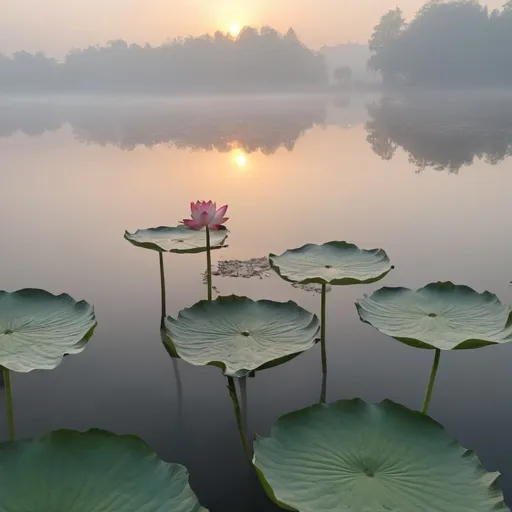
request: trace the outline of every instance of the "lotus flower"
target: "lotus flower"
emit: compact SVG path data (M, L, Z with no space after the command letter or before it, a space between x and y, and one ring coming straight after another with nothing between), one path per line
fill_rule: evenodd
M211 200L207 202L203 201L202 202L198 201L195 203L191 202L191 219L184 219L183 222L186 226L192 229L199 230L205 227L215 230L219 230L221 227L228 219L225 215L228 209L228 205L223 206L217 210L215 202L214 204Z

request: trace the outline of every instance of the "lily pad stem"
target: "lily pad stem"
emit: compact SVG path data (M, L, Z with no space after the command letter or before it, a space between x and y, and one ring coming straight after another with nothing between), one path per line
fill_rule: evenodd
M438 349L435 350L435 355L432 367L429 381L424 400L422 409L422 413L426 415L427 414L436 377L438 369L440 359L441 351Z
M322 386L320 402L325 403L326 402L327 386L327 366L326 343L326 285L325 283L322 284L321 299L321 349L322 371Z
M163 252L159 250L159 263L160 273L161 295L161 328L165 327L164 326L164 321L166 317L166 299L165 276L164 269Z
M252 458L250 450L247 441L246 433L244 427L240 405L234 381L232 377L228 377L228 387L230 395L233 405L234 409L239 433L247 460L252 466Z
M3 372L5 384L6 405L9 427L10 440L15 440L15 433L14 416L13 407L11 386L10 377L10 373L7 368L3 368Z
M210 231L208 225L206 228L206 236L207 258L207 277L208 297L208 301L212 302L212 279L211 258L211 254Z

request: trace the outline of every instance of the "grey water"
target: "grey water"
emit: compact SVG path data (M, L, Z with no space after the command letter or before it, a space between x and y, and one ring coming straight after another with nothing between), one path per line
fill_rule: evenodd
M133 247L122 238L125 230L173 224L188 216L190 201L211 199L229 206L230 247L214 254L214 259L248 259L314 242L346 239L364 248L384 247L397 268L383 282L372 285L334 288L327 296L328 401L357 397L374 402L388 398L414 409L420 408L433 357L432 352L408 348L360 323L353 302L383 285L416 287L445 279L495 293L505 302L512 303L512 94L497 92L368 96L171 99L166 98L0 97L0 230L1 246L0 284L7 291L31 286L93 302L99 324L84 353L67 357L57 370L12 375L12 384L18 437L33 437L60 428L84 430L94 427L141 436L165 460L184 464L190 471L192 486L204 506L213 512L276 511L244 459L226 383L219 368L195 367L169 357L159 337L160 296L158 254ZM511 345L443 354L429 412L464 446L476 450L488 470L500 472L507 502L512 506L512 349ZM248 383L248 434L267 435L278 416L318 402L322 379L319 346L284 365L258 373ZM204 256L165 255L168 314L173 315L205 297ZM319 314L321 298L272 276L261 279L214 278L220 293L295 302ZM8 439L3 393L0 399L0 440Z

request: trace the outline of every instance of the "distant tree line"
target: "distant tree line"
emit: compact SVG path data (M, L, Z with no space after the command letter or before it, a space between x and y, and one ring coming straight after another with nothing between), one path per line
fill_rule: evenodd
M507 86L512 85L512 0L507 1L503 8L489 12L487 7L474 0L451 1L441 0L431 0L424 5L411 22L407 23L401 10L397 8L386 13L375 28L369 44L372 55L369 61L369 68L381 73L384 83L391 86L402 85L446 86L485 85Z
M118 92L227 91L288 88L293 87L316 87L327 84L328 79L326 65L323 56L307 48L291 28L284 36L268 26L259 30L246 26L236 38L221 32L205 36L180 38L159 46L129 44L122 40L112 41L103 46L91 46L83 50L72 50L63 61L59 62L40 53L32 54L23 51L15 53L9 57L0 55L0 91L101 91Z

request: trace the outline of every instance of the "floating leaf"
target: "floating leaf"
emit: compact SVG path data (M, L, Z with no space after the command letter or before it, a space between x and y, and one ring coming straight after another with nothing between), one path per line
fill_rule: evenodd
M91 305L84 301L77 302L66 294L56 296L44 290L32 289L23 289L12 293L0 291L0 365L15 372L27 372L38 369L54 369L61 363L64 356L82 352L96 325L94 311Z
M200 301L191 307L180 312L177 319L168 317L165 322L165 329L179 357L194 365L214 365L222 367L226 376L243 377L255 370L277 365L309 349L316 343L320 328L318 318L292 302L283 303L265 300L254 301L246 297L233 296L218 298L214 302Z
M508 511L496 482L499 473L486 473L476 455L460 446L438 423L428 417L387 400L379 404L370 404L357 400L344 400L328 405L320 404L284 416L277 421L269 438L257 438L254 445L254 462L261 480L270 497L281 507L302 512L427 512L485 512Z
M187 470L183 466L162 462L151 448L135 436L118 436L105 431L93 430L82 432L59 430L34 440L0 443L0 476L1 488L0 511L56 511L89 512L93 511L110 512L172 512L206 512L189 486Z
M366 250L360 249L352 243L332 241L321 245L309 244L297 249L288 250L279 256L273 254L269 255L270 264L280 277L290 282L304 284L315 283L319 284L342 285L367 284L378 281L387 275L393 267L385 251L381 249Z
M140 247L161 252L168 252L184 254L199 253L206 251L206 230L193 230L183 225L179 225L175 227L162 227L143 229L138 230L134 233L125 232L124 238L134 245ZM225 243L229 233L229 231L223 227L216 231L210 230L211 246L212 250L226 247Z
M441 350L472 349L494 344L506 343L512 341L512 316L510 308L502 303L495 295L488 292L480 293L466 286L456 285L450 282L439 282L430 284L416 291L404 288L382 288L369 296L365 296L355 304L362 321L368 323L381 332L402 342L415 347Z

